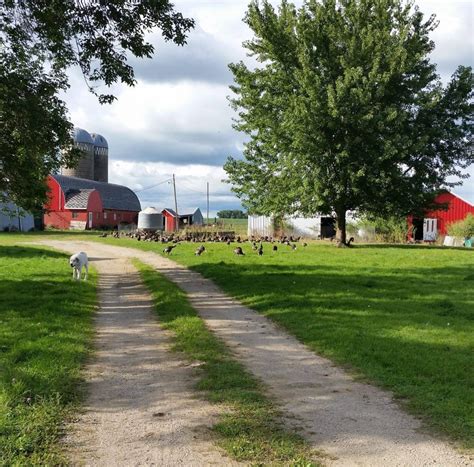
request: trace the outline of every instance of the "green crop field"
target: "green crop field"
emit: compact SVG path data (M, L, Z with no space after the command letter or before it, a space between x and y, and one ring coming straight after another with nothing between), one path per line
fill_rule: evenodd
M196 245L182 243L174 250L171 258L212 279L226 291L249 306L277 322L311 348L350 370L357 376L392 390L404 406L425 420L425 424L457 441L465 447L474 447L474 314L474 251L420 246L361 245L348 249L340 249L328 244L311 243L307 248L300 247L295 251L281 244L275 253L267 243L262 257L257 256L248 243L242 245L247 256L237 257L232 252L235 245L207 243L205 253L199 257L193 255ZM160 253L163 245L123 239L104 239L106 243L135 247Z
M91 273L88 283L72 281L67 255L42 248L29 246L13 246L13 242L23 238L31 240L34 236L2 235L0 237L0 465L61 465L65 462L57 443L61 436L64 422L76 407L80 399L81 367L90 350L92 332L92 316L96 305L95 274Z

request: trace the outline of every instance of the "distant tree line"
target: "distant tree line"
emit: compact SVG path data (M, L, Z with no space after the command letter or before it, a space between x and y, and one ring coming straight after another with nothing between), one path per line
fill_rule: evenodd
M248 214L244 212L241 210L222 210L217 213L218 218L225 219L244 219L248 218Z

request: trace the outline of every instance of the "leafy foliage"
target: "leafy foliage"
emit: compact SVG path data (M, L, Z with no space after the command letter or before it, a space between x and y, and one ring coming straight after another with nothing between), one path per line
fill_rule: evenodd
M472 68L459 66L447 87L443 86L428 56L435 46L428 36L437 26L434 16L424 21L422 13L410 3L399 0L383 0L376 2L368 0L308 0L299 10L284 0L277 11L267 0L260 3L255 0L250 5L245 21L255 36L243 45L260 64L252 70L242 62L229 65L236 83L230 88L236 96L230 101L239 115L234 127L248 135L243 160L229 158L225 166L234 190L249 210L258 213L288 214L295 213L311 215L317 212L336 215L339 239L345 242L345 217L348 210L380 215L402 215L427 204L436 188L455 184L446 182L448 176L463 177L462 170L474 161L469 141L472 136L473 94Z
M75 165L80 154L72 148L72 125L69 121L65 104L58 95L69 87L65 70L74 66L81 68L89 89L103 103L110 103L116 98L111 94L101 94L98 87L101 83L108 87L119 81L131 86L135 84L133 68L128 64L128 56L151 57L155 51L144 35L154 28L159 28L165 40L184 46L187 32L195 25L193 21L174 11L173 6L168 0L135 1L119 0L100 1L78 0L36 0L32 1L4 0L0 5L0 192L28 210L42 205L46 198L45 175L64 165Z
M374 240L383 243L406 243L410 229L408 225L406 217L390 216L385 217L373 217L371 218L365 217L353 224L347 226L347 230L353 235L357 234L358 230L361 230L374 233Z
M474 237L474 214L468 213L464 219L460 221L448 224L447 229L450 236L462 238L469 238Z

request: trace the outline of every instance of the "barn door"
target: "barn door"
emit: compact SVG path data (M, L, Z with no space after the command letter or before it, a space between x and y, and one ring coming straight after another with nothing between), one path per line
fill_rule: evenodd
M430 218L426 218L424 219L423 230L423 240L426 241L435 241L437 237L437 219Z
M93 228L92 227L93 218L93 214L92 212L88 212L88 219L89 229Z

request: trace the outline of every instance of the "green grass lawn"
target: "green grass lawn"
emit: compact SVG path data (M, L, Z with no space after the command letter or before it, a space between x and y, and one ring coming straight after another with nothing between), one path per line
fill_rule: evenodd
M152 295L156 306L157 315L162 325L173 333L176 350L183 352L189 360L203 362L197 388L205 393L211 402L225 404L227 408L224 414L214 428L221 446L234 458L241 461L248 461L258 465L286 465L310 467L317 464L311 460L314 455L301 437L286 430L282 427L278 411L266 396L264 388L244 367L233 358L227 347L207 329L204 322L192 307L183 291L152 268L138 261L134 261Z
M266 244L263 257L258 257L247 243L244 247L247 256L237 257L231 252L236 245L208 244L206 253L199 257L194 256L195 244L180 244L173 252L171 258L212 279L226 291L249 306L279 323L315 351L348 368L360 377L390 389L410 411L423 417L427 425L470 449L474 443L474 251L418 246L361 245L350 249L338 249L331 245L312 244L305 248L301 247L294 251L281 244L275 254ZM104 239L106 243L135 247L161 253L162 244L138 242L126 239Z
M0 465L56 465L64 462L58 443L64 422L76 406L80 398L81 367L90 351L92 332L92 316L96 306L95 273L91 272L88 283L71 281L72 273L66 255L46 249L29 246L12 246L13 241L26 237L1 235L0 240Z

